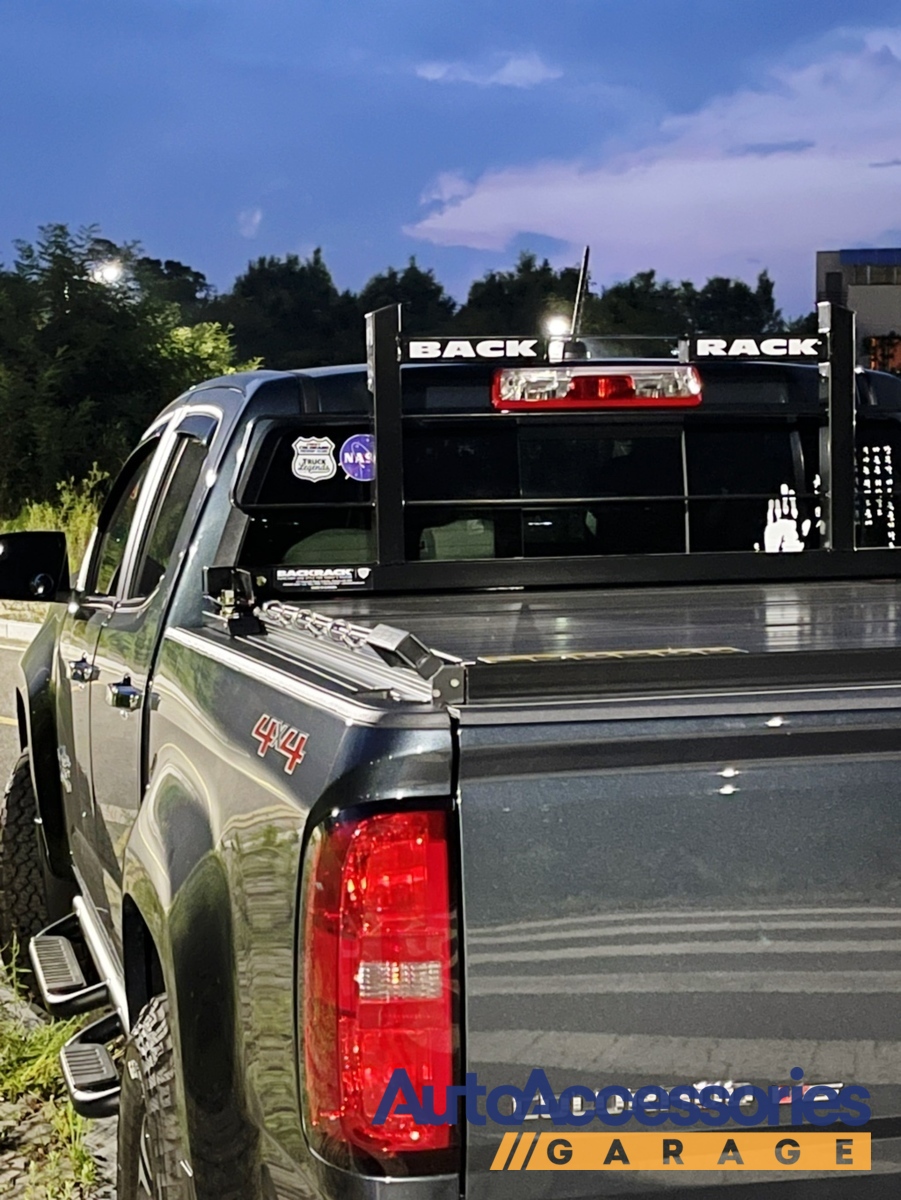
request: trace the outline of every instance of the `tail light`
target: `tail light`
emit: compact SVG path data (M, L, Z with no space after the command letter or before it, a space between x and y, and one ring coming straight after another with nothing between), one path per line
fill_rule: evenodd
M674 364L662 366L569 366L501 369L495 372L492 385L492 405L500 410L584 409L695 407L701 403L702 383L697 369L692 366Z
M454 1029L451 913L448 862L447 813L435 811L385 813L321 826L312 837L305 870L303 928L303 1026L306 1120L311 1144L326 1158L343 1163L360 1151L395 1170L398 1156L448 1150L457 1141L454 1125L419 1126L410 1115L391 1113L383 1125L372 1122L394 1070L405 1069L420 1099L425 1085L433 1088L437 1113L443 1112L445 1088L454 1082Z

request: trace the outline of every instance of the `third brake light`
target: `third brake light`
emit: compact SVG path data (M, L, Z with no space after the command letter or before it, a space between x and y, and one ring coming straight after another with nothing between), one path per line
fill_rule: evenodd
M539 411L543 409L594 409L696 407L702 402L702 386L699 373L693 366L672 364L659 366L632 365L521 367L501 369L495 372L492 384L492 403L495 408L506 411Z

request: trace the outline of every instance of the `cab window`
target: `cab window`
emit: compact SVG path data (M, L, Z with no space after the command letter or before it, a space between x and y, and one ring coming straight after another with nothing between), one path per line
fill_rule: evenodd
M129 591L130 598L137 599L149 596L155 591L169 568L172 556L207 455L207 448L204 442L195 437L182 434L178 438L141 546Z
M100 518L100 534L93 560L89 567L86 582L86 591L101 596L110 596L116 594L129 533L133 524L152 458L159 443L157 438L141 447L128 462L114 485Z

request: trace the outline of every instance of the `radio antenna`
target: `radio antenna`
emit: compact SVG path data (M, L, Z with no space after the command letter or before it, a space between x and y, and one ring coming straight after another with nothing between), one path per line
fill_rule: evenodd
M589 277L589 256L590 248L586 245L583 255L579 274L573 310L570 339L575 340L579 335L584 308L585 298L587 292Z

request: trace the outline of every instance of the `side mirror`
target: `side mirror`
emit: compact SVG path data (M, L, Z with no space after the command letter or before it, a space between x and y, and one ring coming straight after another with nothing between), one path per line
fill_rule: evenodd
M59 532L16 532L0 534L0 599L16 601L52 601L64 598L70 589L69 569L65 535Z

